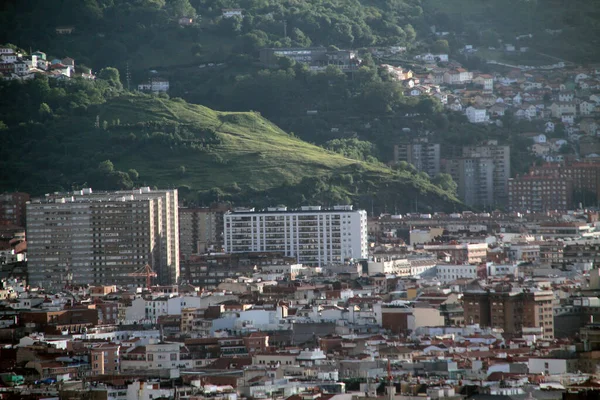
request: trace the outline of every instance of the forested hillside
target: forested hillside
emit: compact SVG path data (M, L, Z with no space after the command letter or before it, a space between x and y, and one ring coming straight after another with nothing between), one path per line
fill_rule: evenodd
M356 48L377 45L405 45L414 41L416 34L412 24L421 24L423 12L419 0L382 0L370 2L355 0L305 1L257 0L58 0L50 2L43 0L8 0L0 16L0 42L14 42L48 50L52 53L65 53L87 65L97 69L106 66L123 67L128 61L132 68L174 65L206 58L222 61L232 54L251 54L263 47L282 46L335 45L341 47ZM244 9L244 17L223 18L222 9L232 7ZM72 35L60 36L55 33L55 27L63 25L76 27ZM184 29L178 25L178 18L183 16L193 17L197 23Z
M293 202L350 201L411 209L420 195L433 194L431 204L447 204L455 184L445 176L432 179L404 165L395 172L382 165L391 162L394 144L426 136L442 144L442 156L459 154L461 145L494 138L513 145L513 172L523 172L531 160L518 133L538 128L533 123L513 121L508 115L503 126L475 126L467 123L464 115L445 111L433 96L405 96L405 88L381 69L369 50L375 47L407 47L407 54L392 61L422 73L411 61L414 54L431 50L445 51L467 63L470 69L487 68L479 58L465 59L457 51L467 43L484 48L516 41L516 35L532 35L521 42L542 52L582 63L597 60L599 2L592 1L526 0L340 0L318 1L272 0L8 0L0 4L0 43L12 43L27 52L40 49L52 57L73 57L77 67L90 66L101 78L95 83L76 80L73 85L35 82L24 85L3 83L1 126L8 126L2 133L12 147L3 146L4 157L14 166L3 180L3 189L22 189L37 193L92 183L99 187L125 187L137 184L181 186L193 202L226 198L233 201ZM275 68L258 64L258 50L265 47L322 46L356 50L362 64L351 76L332 66L319 73L283 57ZM170 80L170 96L154 97L130 92L154 75ZM223 9L241 9L243 16L223 17ZM304 198L290 195L289 186L308 193ZM74 27L72 34L57 34L58 26ZM433 34L432 28L450 33L442 40ZM192 17L192 25L180 25L180 17ZM268 118L290 136L262 118ZM27 182L21 176L35 176ZM269 147L271 138L278 144Z
M458 39L476 46L485 46L498 47L500 42L530 46L537 51L576 63L599 62L600 58L597 48L600 41L600 2L593 0L458 0L454 1L442 0L423 0L422 4L428 25L435 25L437 30L450 32Z

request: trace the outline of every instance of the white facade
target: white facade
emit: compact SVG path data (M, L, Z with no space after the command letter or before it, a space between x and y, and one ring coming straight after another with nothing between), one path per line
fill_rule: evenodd
M340 263L349 258L366 258L368 254L367 239L367 215L365 210L352 210L352 206L337 206L329 210L323 210L319 207L303 207L299 210L289 211L285 208L271 208L263 212L255 212L254 209L229 212L224 216L224 245L226 253L255 252L280 252L291 257L296 257L298 262L310 266L321 266L331 263Z
M408 259L386 259L379 257L374 258L376 259L368 261L368 275L385 274L393 274L399 276L410 276L410 269L411 265Z
M444 283L450 282L459 279L473 279L477 278L477 266L471 265L437 265L437 276L438 280Z
M159 92L167 92L169 89L169 81L164 79L159 78L155 78L151 80L151 91L156 93Z
M528 363L529 373L534 374L539 374L543 373L546 375L553 375L566 374L569 370L569 360L565 359L537 358L529 358Z
M225 18L230 18L236 16L243 17L243 10L241 9L223 9L222 12L222 16Z
M487 121L488 119L487 114L487 110L485 109L481 109L470 106L466 110L466 115L470 123L482 123Z

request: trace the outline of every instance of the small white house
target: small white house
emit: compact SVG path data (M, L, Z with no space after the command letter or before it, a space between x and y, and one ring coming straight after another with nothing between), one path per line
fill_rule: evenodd
M151 81L152 89L150 89L154 92L167 92L169 89L169 81L165 79L160 78L156 78Z
M572 113L566 113L561 116L561 121L565 124L569 125L573 125L575 121L575 115Z
M243 17L243 9L222 9L222 14L223 18L230 18L236 16Z
M476 108L472 106L468 106L466 110L466 115L470 123L481 123L486 122L489 118L487 115L487 110L483 108Z

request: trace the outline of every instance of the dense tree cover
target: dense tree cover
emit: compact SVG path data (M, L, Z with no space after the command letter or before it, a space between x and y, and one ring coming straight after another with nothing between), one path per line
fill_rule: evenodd
M505 43L524 46L529 46L538 51L567 59L574 62L597 62L600 56L595 49L600 38L600 2L589 0L491 0L475 2L466 2L462 6L455 2L432 0L424 0L425 19L429 25L434 25L438 31L448 31L456 34L456 39L477 46L498 47ZM517 41L516 36L532 34L530 38L522 37ZM450 41L455 38L452 34Z
M323 72L310 72L306 65L288 63L289 68L273 70L267 69L252 71L243 75L228 75L227 72L198 74L191 76L173 75L173 93L194 103L205 104L213 108L225 110L254 110L307 141L324 144L327 140L352 136L360 127L382 125L389 119L399 119L406 114L420 113L427 119L443 108L435 98L404 96L404 88L400 83L391 81L387 75L374 66L363 66L353 75L345 74L335 66L330 66ZM394 135L387 134L388 141L380 145L389 148ZM360 135L361 140L367 139L377 143L376 137ZM385 162L389 159L386 154L380 154Z
M362 141L355 138L345 138L343 139L333 139L325 143L324 147L327 149L343 155L346 157L371 162L378 162L376 145L368 141Z
M379 0L369 4L354 0L336 0L301 2L289 2L282 0L141 0L9 0L0 7L0 42L14 42L43 49L53 53L67 53L80 62L98 69L111 65L121 68L128 62L133 66L140 61L157 61L156 65L165 64L158 55L146 60L147 54L185 46L194 49L190 55L217 59L221 56L236 53L254 54L260 47L280 46L336 45L341 48L355 48L376 45L408 45L416 39L416 27L421 27L423 22L421 0ZM74 40L55 34L55 28L62 25L75 27ZM221 11L226 8L243 8L243 17L224 18ZM184 29L176 21L183 16L195 18L195 24ZM190 59L173 53L176 62ZM199 42L205 47L204 55L196 46Z

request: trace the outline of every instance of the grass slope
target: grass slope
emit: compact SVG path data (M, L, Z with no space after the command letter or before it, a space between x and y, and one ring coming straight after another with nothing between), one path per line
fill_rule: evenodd
M110 129L112 139L116 136L125 137L133 132L139 136L141 132L134 130L137 123L173 121L196 131L212 131L218 140L218 144L212 144L208 152L166 146L158 153L155 148L141 147L137 150L112 151L110 158L117 169L125 171L134 167L140 174L140 180L162 187L176 187L185 185L196 191L218 187L225 190L235 184L245 190L257 192L296 185L305 179L338 177L343 174L359 176L378 187L339 184L338 190L353 199L369 190L375 192L386 186L392 192L399 187L406 191L400 195L407 196L411 190L431 199L439 204L456 204L456 198L425 180L418 180L408 171L394 171L384 166L350 159L303 141L286 133L256 113L252 112L239 113L219 112L202 106L190 104L178 99L169 100L150 96L127 95L107 101L95 111L101 121L120 121L118 129ZM181 166L185 166L185 173L181 173Z
M149 159L147 154L131 154L119 159L112 160L119 169L137 168L142 177L152 177L153 181L160 185L171 185L186 184L196 188L208 188L235 183L258 190L265 189L287 182L296 182L307 176L320 176L358 162L324 150L287 134L271 123L252 112L242 113L230 113L214 111L205 107L182 102L146 97L122 97L111 101L102 106L98 115L101 120L112 120L119 119L121 124L133 124L137 122L159 121L170 120L196 127L214 129L221 143L212 147L212 152L219 154L223 162L216 163L213 157L203 154L183 154L167 150L158 158ZM178 169L183 164L187 172L182 175ZM368 166L369 169L385 171L382 167Z

